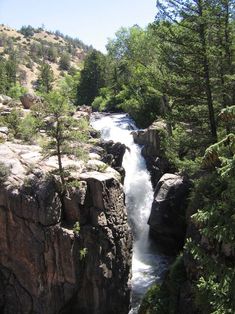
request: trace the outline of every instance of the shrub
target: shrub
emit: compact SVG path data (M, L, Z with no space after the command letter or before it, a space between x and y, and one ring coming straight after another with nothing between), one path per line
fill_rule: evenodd
M73 232L77 235L79 235L80 231L80 223L78 221L74 224L73 228Z
M4 182L10 174L10 168L7 166L2 162L0 162L0 184Z
M68 53L66 53L62 54L62 55L59 62L59 66L61 70L63 70L68 71L70 67L70 61L71 63L70 56Z
M88 249L86 248L82 248L84 249L81 249L79 253L80 253L80 257L79 255L80 260L83 260L86 256L88 252Z
M93 109L98 111L102 111L106 109L107 101L106 99L101 96L97 96L92 103L92 107Z
M27 92L27 89L18 83L17 83L11 87L8 93L9 96L14 99L19 100L21 96Z
M14 137L18 137L19 135L19 128L21 120L21 111L17 109L13 109L10 114L6 116L4 123L9 129L11 133Z
M171 266L167 275L162 284L154 284L147 292L143 299L140 309L138 313L141 314L173 314L178 313L178 298L181 288L183 284L186 280L186 273L183 260L183 256L179 255Z
M27 26L22 26L20 30L20 33L24 35L25 37L29 37L33 36L35 31L33 27L29 25Z
M32 143L40 128L41 122L40 120L35 117L31 114L28 114L25 118L20 121L19 128L19 135L22 140L26 142Z

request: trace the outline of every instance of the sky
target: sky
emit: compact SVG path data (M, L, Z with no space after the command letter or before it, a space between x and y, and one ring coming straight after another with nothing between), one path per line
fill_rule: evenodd
M5 24L13 28L20 29L22 25L30 25L34 27L40 27L43 23L46 29L52 31L58 30L67 35L78 38L88 45L91 45L100 51L105 52L105 46L109 38L114 38L116 31L122 27L129 27L137 24L141 27L145 27L149 23L153 22L156 14L156 0L0 0L0 23Z

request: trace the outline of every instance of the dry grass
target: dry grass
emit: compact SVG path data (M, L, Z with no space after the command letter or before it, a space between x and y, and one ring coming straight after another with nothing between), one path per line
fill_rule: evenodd
M53 34L49 34L45 31L41 31L40 33L35 33L33 37L34 39L38 39L47 41L47 42L55 44L57 43L58 45L58 43L62 45L66 45L66 43L64 39L60 37L57 37Z
M30 57L30 53L29 49L32 43L42 40L49 43L47 44L58 44L64 47L68 45L64 39L53 34L48 34L45 30L34 34L34 36L26 38L20 33L14 29L4 25L0 25L0 34L5 34L9 37L13 38L17 38L17 40L14 40L14 45L16 49L18 45L22 45L25 50L26 54ZM33 62L32 70L23 64L19 65L20 70L24 71L26 79L22 83L31 93L33 90L33 83L37 80L39 72L38 67L39 69L39 63ZM85 57L85 54L83 50L79 48L76 48L76 53L71 59L71 66L80 69L83 61ZM54 74L55 80L54 85L57 85L58 81L62 78L61 72L59 68L59 61L60 57L59 55L56 62L51 62L49 63L52 68ZM4 51L5 47L0 47L0 53ZM8 55L4 55L5 58L8 58Z

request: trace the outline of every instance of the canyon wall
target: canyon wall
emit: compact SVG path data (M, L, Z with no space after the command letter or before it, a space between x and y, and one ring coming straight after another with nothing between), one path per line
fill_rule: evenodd
M123 190L114 170L103 173L96 171L87 171L80 163L74 173L76 185L71 185L63 199L59 196L56 180L47 174L56 161L42 159L38 147L9 143L0 144L1 174L5 174L3 170L5 166L8 172L7 177L0 180L0 313L5 314L30 313L51 314L60 313L109 314L128 313L130 302L130 287L132 244L132 237L127 221Z

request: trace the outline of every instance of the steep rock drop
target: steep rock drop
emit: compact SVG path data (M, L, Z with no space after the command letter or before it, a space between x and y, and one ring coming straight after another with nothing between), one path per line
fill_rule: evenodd
M130 287L129 283L130 275L132 244L132 237L128 226L122 186L111 172L102 173L95 171L87 172L78 161L76 170L72 175L79 179L79 185L71 188L64 202L63 214L61 200L58 195L55 182L47 176L49 170L56 166L52 156L49 160L42 159L38 146L7 143L0 144L0 162L9 167L10 172L6 181L0 183L0 314L7 314L63 314L81 313L86 314L123 314L129 312L130 296ZM74 230L74 223L79 221L79 228ZM76 161L65 159L71 163ZM29 173L33 168L33 173Z
M134 236L134 246L132 264L132 305L131 314L137 314L141 299L149 287L159 278L166 269L168 265L168 258L158 253L153 243L148 238L149 228L147 223L149 216L153 200L153 192L150 175L147 170L145 161L141 154L141 147L134 143L132 131L137 129L133 121L125 114L100 115L98 114L93 117L92 127L101 132L101 138L107 141L111 140L115 142L119 142L126 145L127 149L123 159L123 166L125 170L124 190L126 199L126 203L128 215L128 221L132 229Z

